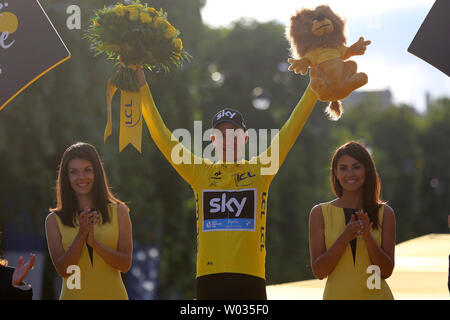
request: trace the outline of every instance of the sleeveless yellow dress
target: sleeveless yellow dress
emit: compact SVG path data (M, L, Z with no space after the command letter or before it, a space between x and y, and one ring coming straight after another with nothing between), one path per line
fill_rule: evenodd
M393 300L394 298L388 285L383 278L380 282L380 289L369 289L367 283L368 278L373 275L373 271L367 274L367 268L372 264L363 238L359 235L356 239L356 246L355 259L354 261L351 245L348 244L338 263L332 272L328 275L323 296L323 300ZM329 250L345 229L346 225L344 210L329 203L321 204L324 221L324 232L326 249ZM379 226L378 230L371 229L370 231L377 244L381 247L382 241L382 236L381 232L382 228L384 209L383 205L379 210Z
M128 296L119 271L108 264L93 250L93 254L92 263L86 244L83 247L78 265L80 269L81 279L81 289L69 289L67 285L67 278L63 278L60 300L127 300ZM114 250L118 250L119 228L117 212L117 204L110 204L108 207L109 214L111 219L109 223L103 224L98 224L94 226L94 236L97 241ZM74 228L63 224L58 215L55 214L56 218L62 238L62 242L65 252L70 247L79 231L78 218L76 218L76 227Z

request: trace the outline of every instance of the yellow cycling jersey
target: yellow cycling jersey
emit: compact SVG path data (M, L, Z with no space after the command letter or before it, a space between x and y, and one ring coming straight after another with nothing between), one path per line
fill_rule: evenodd
M182 178L190 184L194 191L196 204L197 238L197 277L218 273L239 273L251 275L265 279L266 233L266 222L268 195L269 186L277 170L268 175L261 173L267 162L260 160L272 151L274 143L278 143L279 160L277 169L281 165L313 109L317 99L309 85L288 120L272 141L271 146L258 157L234 163L213 162L208 159L199 158L188 151L191 159L190 163L182 163L176 164L171 157L173 148L184 148L178 140L172 137L172 133L166 127L153 101L149 88L146 84L140 88L143 99L143 115L148 126L151 136L158 147Z

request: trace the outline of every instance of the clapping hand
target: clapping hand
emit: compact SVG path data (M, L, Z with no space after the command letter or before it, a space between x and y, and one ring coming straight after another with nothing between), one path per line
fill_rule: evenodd
M373 222L370 222L370 219L367 213L362 210L360 210L356 212L357 218L358 216L358 221L360 221L361 225L360 235L364 236L362 237L364 238L368 237L370 234L370 230L373 224Z
M348 223L344 232L346 240L349 242L354 239L359 235L361 234L362 225L361 221L357 220L355 214L352 214L350 221Z
M96 211L91 211L92 215L91 220L90 218L89 230L88 235L86 241L89 246L94 247L95 240L94 233L94 225L100 222L100 218L98 212Z
M90 227L93 222L92 218L93 219L95 216L94 214L97 212L93 211L89 211L92 209L88 208L84 208L79 215L79 221L80 227L79 231L80 233L83 237L83 239L86 239L89 233Z
M19 258L17 266L14 271L12 278L12 284L13 286L17 286L21 285L23 280L25 279L29 272L33 267L35 263L35 255L30 253L30 259L26 264L22 264L24 260L22 256Z

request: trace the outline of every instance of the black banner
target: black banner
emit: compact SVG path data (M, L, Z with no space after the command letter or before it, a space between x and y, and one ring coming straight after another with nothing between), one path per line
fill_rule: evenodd
M450 30L450 0L437 0L428 14L414 38L408 49L409 52L424 60L449 76L450 76L450 38L449 34Z
M44 313L51 309L53 313L63 313L70 309L72 314L82 317L85 311L85 307L90 307L89 315L103 317L110 315L116 317L119 313L126 317L131 317L131 312L147 312L151 309L151 314L159 314L166 319L182 320L211 319L228 319L232 320L241 319L259 319L263 320L294 319L302 319L310 317L306 314L312 311L323 317L333 318L340 312L344 315L343 309L351 310L356 307L360 310L378 310L379 315L383 312L388 313L395 318L415 318L421 310L432 310L437 314L448 314L448 300L436 301L357 301L351 300L345 301L279 300L257 301L206 301L184 300L148 300L146 301L8 301L8 307L12 310L20 310L25 308L36 313Z
M0 0L0 110L24 89L43 75L61 63L70 58L70 53L41 6L37 0Z

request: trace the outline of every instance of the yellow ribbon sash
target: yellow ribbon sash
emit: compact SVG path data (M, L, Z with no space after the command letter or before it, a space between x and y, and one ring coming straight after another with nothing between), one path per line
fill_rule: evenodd
M132 144L141 153L142 133L142 126L143 120L142 109L143 107L141 93L139 92L132 92L121 90L120 109L120 121L119 144L119 153L129 144ZM107 122L104 134L104 143L112 132L112 117L111 106L113 97L118 88L109 82L108 81L107 92Z

